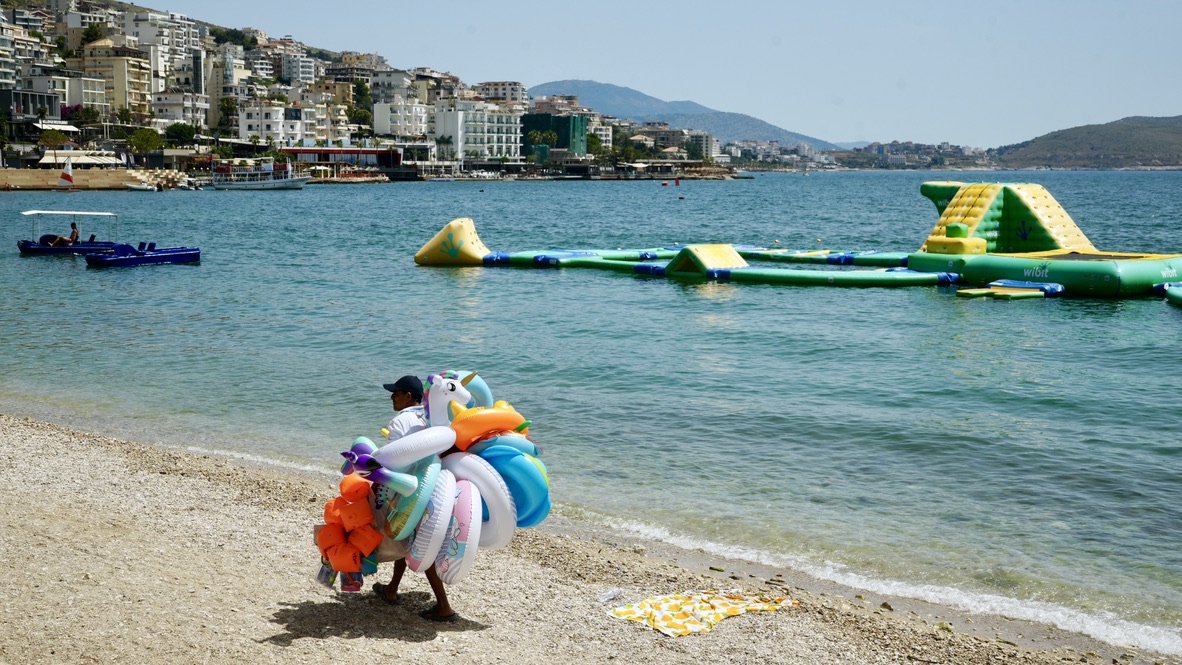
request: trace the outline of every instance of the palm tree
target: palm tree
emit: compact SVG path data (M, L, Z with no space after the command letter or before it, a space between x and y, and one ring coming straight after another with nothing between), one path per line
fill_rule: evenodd
M438 146L449 146L453 145L454 141L452 137L448 135L438 136L435 140ZM446 157L450 157L453 151L449 148L448 150L441 150L440 152Z

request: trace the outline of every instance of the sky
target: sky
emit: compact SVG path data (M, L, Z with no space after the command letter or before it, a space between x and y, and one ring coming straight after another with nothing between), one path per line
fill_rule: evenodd
M1182 116L1182 1L1004 0L970 2L957 0L683 0L676 2L601 0L586 3L557 0L439 0L423 2L356 0L338 5L324 0L156 0L139 3L229 28L255 27L274 37L290 36L313 48L380 54L395 68L428 67L456 75L467 84L502 80L519 81L528 87L556 80L581 79L627 87L666 101L693 101L716 110L747 114L792 132L835 143L858 141L941 143L986 148L1023 142L1060 129L1111 122L1129 116Z

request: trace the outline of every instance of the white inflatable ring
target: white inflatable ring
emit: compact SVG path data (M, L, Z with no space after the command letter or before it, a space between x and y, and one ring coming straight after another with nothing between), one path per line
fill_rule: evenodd
M430 566L435 560L447 534L456 497L456 481L451 471L441 470L429 503L408 545L409 549L405 558L408 566L412 571L418 572Z
M467 480L457 480L455 484L455 500L442 547L435 559L436 569L442 581L446 584L453 584L462 580L472 568L477 551L482 528L480 516L481 506L481 497L477 488Z
M436 426L417 431L384 445L371 455L386 470L398 472L407 472L418 460L443 453L455 443L455 431L448 427Z
M488 511L488 518L481 527L479 546L483 549L499 549L505 547L513 537L516 527L516 510L512 494L502 478L488 462L474 454L460 452L447 455L442 462L442 466L453 473L457 480L468 480L476 487ZM478 510L478 517L483 513Z

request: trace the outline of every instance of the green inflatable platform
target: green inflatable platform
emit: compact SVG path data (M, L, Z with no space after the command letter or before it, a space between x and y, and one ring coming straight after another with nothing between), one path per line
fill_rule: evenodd
M1050 285L1067 297L1119 298L1151 295L1155 285L1177 280L1182 255L1101 251L1097 250L1071 217L1045 188L1036 184L930 182L922 184L920 192L934 203L940 218L916 253L863 252L848 250L797 250L724 244L683 244L645 249L605 250L549 250L506 253L490 251L478 237L472 219L460 218L448 223L414 255L417 264L425 266L498 266L588 268L671 278L814 286L877 287L961 284L979 288L1001 280ZM992 297L1019 298L1026 294L994 291ZM803 264L809 268L783 268L778 263Z

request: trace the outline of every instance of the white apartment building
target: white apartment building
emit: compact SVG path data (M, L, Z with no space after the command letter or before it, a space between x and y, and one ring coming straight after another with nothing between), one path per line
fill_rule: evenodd
M398 99L406 100L412 97L412 85L414 77L406 71L390 68L374 69L370 78L370 88L371 98L375 104L380 103L396 103Z
M316 72L315 59L302 53L286 53L282 55L281 74L293 84L298 82L311 83L316 80Z
M528 98L525 86L519 82L513 81L497 81L477 84L474 88L476 94L490 101L494 101L521 104L525 104Z
M84 29L93 24L104 26L112 25L111 20L111 15L107 13L70 11L64 15L64 22L67 29Z
M247 54L244 58L244 67L249 70L251 74L260 78L271 79L275 78L275 72L271 55L256 49Z
M313 142L331 139L331 125L328 107L322 104L286 106L273 101L255 99L247 103L239 109L239 137L247 141L253 136L258 136L262 145L291 146L304 144L305 140Z
M195 23L182 14L173 13L139 12L126 12L123 16L122 24L123 34L138 39L140 49L147 51L152 68L152 93L160 92L166 87L173 68L190 56L193 50L200 48L200 42Z
M179 123L184 123L200 129L206 128L210 104L208 95L196 93L190 89L177 87L153 94L152 110L156 118L162 126L166 126Z
M429 119L431 108L415 99L398 98L389 103L375 103L373 110L373 126L375 135L386 135L400 137L415 137L426 136L429 132Z
M0 89L14 89L16 81L16 63L14 55L14 41L17 29L0 14Z
M589 134L593 134L599 138L602 148L606 150L611 150L613 146L613 126L602 122L598 120L589 120L587 130Z
M82 72L77 71L35 66L23 67L26 73L19 77L23 88L40 92L57 94L63 107L79 106L95 109L104 116L110 112L110 105L106 102L105 81L100 78L87 77Z
M521 133L521 119L524 109L518 105L500 105L489 102L473 100L461 100L452 98L436 104L434 134L436 138L448 137L452 143L441 146L442 156L445 160L450 152L461 165L466 160L488 160L506 158L512 161L520 161Z
M704 159L714 159L723 154L721 148L720 142L714 137L702 130L687 130L686 142L698 146Z

